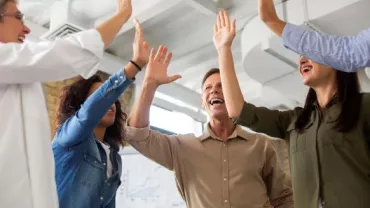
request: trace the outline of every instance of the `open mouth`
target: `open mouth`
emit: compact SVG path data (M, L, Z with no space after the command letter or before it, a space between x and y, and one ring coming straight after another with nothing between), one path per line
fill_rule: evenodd
M301 73L304 74L309 72L309 70L310 72L313 67L311 66L305 66L301 68Z
M219 98L214 98L210 100L209 103L210 104L213 106L215 105L219 105L224 104L224 100Z
M20 43L24 43L25 37L26 36L19 36L18 39Z
M114 112L113 108L111 108L106 112L109 113L114 113Z

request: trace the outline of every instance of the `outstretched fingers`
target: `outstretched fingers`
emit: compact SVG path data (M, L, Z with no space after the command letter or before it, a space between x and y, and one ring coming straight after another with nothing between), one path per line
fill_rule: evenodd
M150 52L149 60L152 62L155 60L156 52L155 54L155 50L153 47Z

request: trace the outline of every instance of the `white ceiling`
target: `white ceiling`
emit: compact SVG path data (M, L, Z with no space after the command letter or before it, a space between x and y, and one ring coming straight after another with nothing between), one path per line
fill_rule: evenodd
M280 39L274 38L258 19L257 14L257 0L137 0L133 0L134 16L142 22L146 40L155 47L161 44L167 45L174 54L173 62L170 66L170 73L179 73L184 77L175 84L162 87L161 92L200 109L200 84L202 77L209 68L217 67L217 55L212 42L212 29L215 22L217 10L221 8L228 9L231 16L237 19L238 34L233 46L233 50L238 77L245 99L255 104L270 107L278 107L285 106L289 108L302 103L307 89L300 82L300 78L295 69L294 64L298 56L282 48ZM370 0L326 0L324 5L321 0L307 0L307 4L303 4L304 0L290 0L283 6L277 6L278 11L286 14L289 21L301 25L305 19L319 28L325 28L325 32L341 34L354 34L365 28L370 26L369 18L370 14L366 11L370 6ZM33 22L34 29L40 31L40 26L47 30L50 25L61 20L86 29L102 22L111 16L116 11L116 0L20 0L20 6L29 21ZM134 35L133 23L129 21L122 29L119 35L108 50L106 66L103 70L111 73L118 70L119 65L129 60L132 54L132 43ZM163 99L156 102L165 105ZM196 119L202 120L204 114ZM119 64L112 64L115 60ZM189 109L183 110L189 113Z

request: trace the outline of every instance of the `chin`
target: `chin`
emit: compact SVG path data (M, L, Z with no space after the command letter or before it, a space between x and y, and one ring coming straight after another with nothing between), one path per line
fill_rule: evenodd
M105 121L104 123L104 121L100 123L100 125L106 128L107 128L111 127L114 123L114 120L113 122L109 122Z
M218 120L222 120L228 117L228 115L224 113L219 112L216 112L212 113L211 117L214 119Z
M107 128L113 125L115 120L115 118L103 118L100 123L101 125L102 126L103 126Z
M302 83L307 86L310 86L311 81L308 79L303 79Z

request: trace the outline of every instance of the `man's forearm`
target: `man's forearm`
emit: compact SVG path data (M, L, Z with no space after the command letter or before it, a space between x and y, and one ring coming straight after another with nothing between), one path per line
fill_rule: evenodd
M120 30L124 23L125 24L127 22L131 15L130 13L126 12L120 12L115 15L110 19L100 25L96 28L100 34L104 43L106 49L107 49L117 34Z
M219 64L221 79L226 106L230 117L235 118L239 117L241 111L244 103L244 99L239 85L235 70L232 53L230 47L223 47L218 50L219 56Z
M150 81L146 80L144 80L142 84L141 92L132 110L132 111L129 122L129 126L137 128L143 128L148 126L149 122L150 108L152 104L156 90L159 86Z

